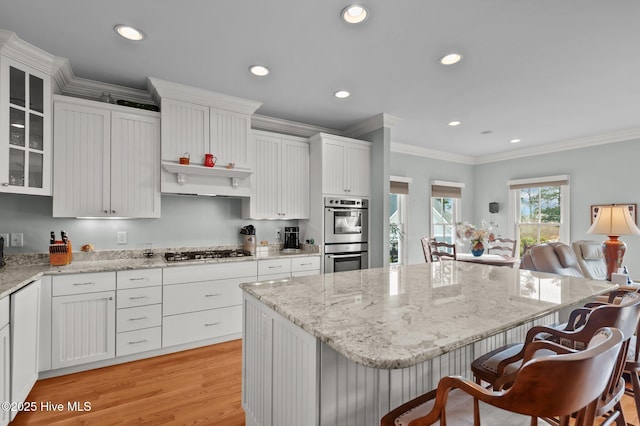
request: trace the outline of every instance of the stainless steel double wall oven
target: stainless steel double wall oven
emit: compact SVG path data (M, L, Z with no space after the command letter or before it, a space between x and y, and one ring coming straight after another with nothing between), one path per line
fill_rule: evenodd
M368 200L364 199L348 198L326 197L324 212L324 273L348 271L368 268L368 225L369 221L368 208Z

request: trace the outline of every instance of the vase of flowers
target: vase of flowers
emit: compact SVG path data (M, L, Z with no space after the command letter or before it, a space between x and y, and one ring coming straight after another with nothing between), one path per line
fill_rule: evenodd
M482 225L478 227L467 222L459 222L456 227L456 235L459 239L470 242L470 251L473 256L481 256L484 252L485 247L483 242L487 241L492 242L495 238L494 234L490 230L483 221Z

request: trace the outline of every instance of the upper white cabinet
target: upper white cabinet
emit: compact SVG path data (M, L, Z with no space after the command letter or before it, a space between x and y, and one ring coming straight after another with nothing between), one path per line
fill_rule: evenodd
M19 40L13 33L0 29L0 192L17 193L36 195L51 195L52 146L51 141L51 103L52 89L51 84L55 57Z
M320 133L309 140L314 146L313 152L321 158L315 158L311 160L321 162L321 169L322 193L326 195L355 196L368 197L370 193L371 171L371 146L369 142L362 141Z
M243 216L255 219L305 219L309 217L309 145L306 139L302 138L259 131L253 131L250 141L250 152L255 155L254 166L254 173L251 178L251 198L243 200Z
M54 162L53 217L123 217L146 218L160 217L160 121L158 113L62 96L55 96L54 151Z
M239 179L234 170L251 170L248 142L252 115L261 104L257 102L157 79L149 78L149 90L161 106L162 126L161 156L163 165L161 184L161 191L165 193L180 193L248 196L250 191L248 179ZM216 158L215 165L210 171L202 170L205 154L211 154ZM174 166L187 153L190 159L190 165L176 172Z

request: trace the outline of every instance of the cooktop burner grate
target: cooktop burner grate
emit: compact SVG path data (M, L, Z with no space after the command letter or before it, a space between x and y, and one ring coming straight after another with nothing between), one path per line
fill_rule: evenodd
M230 249L226 250L210 250L198 251L176 252L166 252L164 255L165 261L172 262L176 262L194 260L201 260L221 258L238 257L251 256L251 252L241 249Z

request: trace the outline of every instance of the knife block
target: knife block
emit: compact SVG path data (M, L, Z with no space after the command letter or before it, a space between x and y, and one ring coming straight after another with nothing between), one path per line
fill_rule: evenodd
M70 264L72 260L72 245L70 240L66 244L61 241L56 240L54 244L50 244L49 248L50 262L50 266L62 266Z

